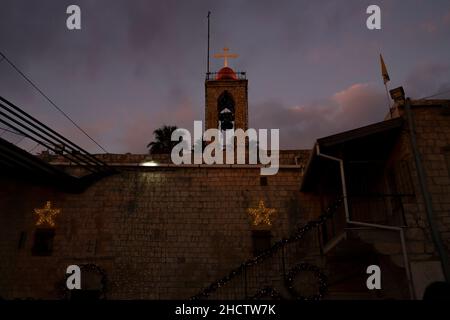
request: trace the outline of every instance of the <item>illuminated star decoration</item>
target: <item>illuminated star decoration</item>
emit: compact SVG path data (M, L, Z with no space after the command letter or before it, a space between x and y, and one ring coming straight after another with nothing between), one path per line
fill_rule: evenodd
M276 210L272 208L266 208L263 200L260 200L257 208L248 208L248 214L253 217L253 225L257 226L261 224L269 226L273 225L272 224L271 219L271 215L274 215L276 212Z
M50 227L54 227L55 226L54 217L59 214L61 210L59 209L55 209L51 207L51 202L47 201L44 207L39 209L39 208L34 209L34 214L38 216L38 219L36 223L36 226L40 226L46 224L50 226Z

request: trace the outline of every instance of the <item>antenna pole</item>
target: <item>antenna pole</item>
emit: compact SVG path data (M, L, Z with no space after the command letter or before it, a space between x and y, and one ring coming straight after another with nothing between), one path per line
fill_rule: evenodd
M211 12L209 10L208 13L207 17L208 21L208 30L207 47L207 79L209 78L210 70L210 16Z

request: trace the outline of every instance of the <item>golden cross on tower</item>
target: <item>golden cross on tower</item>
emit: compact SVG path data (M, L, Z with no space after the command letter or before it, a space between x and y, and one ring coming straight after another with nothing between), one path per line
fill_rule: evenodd
M53 227L55 226L54 217L58 214L59 214L61 210L59 209L55 209L51 207L51 202L47 201L45 206L42 208L38 208L34 209L34 214L38 216L38 219L35 226L39 226L45 224L50 225L48 226Z
M223 58L224 60L224 67L228 67L228 58L236 58L239 56L236 54L227 53L229 52L229 48L225 47L224 49L223 47L223 53L219 54L215 54L214 57L215 58Z
M253 224L256 226L262 224L269 226L272 224L271 219L270 219L272 214L273 216L276 212L276 210L272 208L266 208L263 200L261 200L260 199L258 208L248 208L248 214L253 217Z

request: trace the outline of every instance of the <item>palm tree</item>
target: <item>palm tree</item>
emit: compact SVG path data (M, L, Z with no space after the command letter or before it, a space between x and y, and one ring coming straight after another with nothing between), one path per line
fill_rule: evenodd
M150 154L158 154L171 153L172 148L179 142L171 140L172 133L178 128L175 126L170 126L164 125L156 130L154 130L153 134L155 138L154 141L150 142L147 146Z

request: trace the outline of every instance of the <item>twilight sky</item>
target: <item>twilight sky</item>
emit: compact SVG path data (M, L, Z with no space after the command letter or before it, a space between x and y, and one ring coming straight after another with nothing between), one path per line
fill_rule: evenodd
M230 67L247 72L249 82L249 115L251 128L280 128L280 145L284 148L310 148L317 138L382 120L387 110L387 100L380 72L379 53L383 54L391 79L390 88L403 85L408 96L419 98L450 88L450 0L402 0L288 1L270 0L228 1L78 0L0 0L0 49L81 126L111 153L146 153L146 143L152 140L152 131L163 123L191 129L193 121L204 119L204 76L206 60L206 14L211 9L211 53L218 53L224 45L241 57L230 61ZM3 61L0 65L0 94L23 108L42 121L94 153L102 152L40 96ZM66 7L71 4L80 5L82 13L82 31L69 31L66 27ZM371 31L366 28L366 8L371 4L380 5L382 12L382 30ZM217 70L222 64L221 60L212 59L212 69ZM34 144L24 141L25 150ZM11 142L18 138L4 134ZM450 98L449 93L435 98Z

